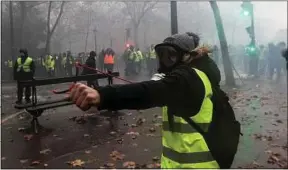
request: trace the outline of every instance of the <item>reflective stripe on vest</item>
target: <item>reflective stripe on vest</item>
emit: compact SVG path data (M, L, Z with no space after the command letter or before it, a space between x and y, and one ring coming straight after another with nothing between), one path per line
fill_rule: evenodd
M114 56L112 55L108 55L106 54L104 58L104 64L114 64Z
M161 162L161 168L219 168L218 164L213 157L202 135L199 133L181 117L174 116L173 133L169 128L168 117L167 112L168 108L163 106L163 133L162 142L163 148ZM213 109L213 105L211 100L212 94L212 89L210 81L205 73L197 69L193 68L198 75L201 79L204 85L205 89L205 96L202 103L200 110L195 116L190 118L197 124L205 131L207 131L212 120Z
M22 65L22 60L20 56L17 60L18 68L17 67L17 72L19 72L22 68L24 72L29 72L31 71L31 67L30 69L31 65L32 61L33 61L31 57L27 57L24 63Z

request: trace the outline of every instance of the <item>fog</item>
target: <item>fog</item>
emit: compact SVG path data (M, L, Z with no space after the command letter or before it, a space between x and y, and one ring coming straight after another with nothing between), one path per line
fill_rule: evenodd
M125 48L125 43L137 44L143 51L151 44L158 43L171 34L170 23L170 3L161 1L157 2L134 2L92 1L66 2L58 22L55 27L55 31L51 35L50 47L47 50L47 12L49 7L48 2L29 2L22 1L22 3L14 1L13 6L14 53L16 53L18 48L23 47L27 48L35 55L42 55L47 52L52 53L63 52L70 49L73 53L85 52L95 49L95 32L97 51L103 48L111 47L118 52L123 52ZM287 2L274 1L266 2L258 2L254 2L255 29L256 41L258 45L272 42L287 41ZM179 32L191 31L200 35L202 43L207 43L213 45L219 43L213 12L208 2L186 2L182 1L178 3L178 22ZM228 44L237 45L244 45L249 44L250 40L245 28L250 25L250 21L249 17L241 16L241 2L222 2L218 2ZM7 56L11 55L11 47L10 34L11 30L9 14L9 2L2 2L2 55ZM52 29L59 14L61 2L53 2L51 6L50 23L50 28ZM126 28L130 29L130 36L127 37ZM19 22L24 19L24 23Z

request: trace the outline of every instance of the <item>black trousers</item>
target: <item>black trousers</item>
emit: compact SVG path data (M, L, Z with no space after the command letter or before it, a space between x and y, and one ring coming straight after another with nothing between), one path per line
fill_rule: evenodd
M104 67L105 67L105 71L106 71L109 72L107 71L113 72L114 64L105 64Z
M20 86L18 82L17 85L17 97L18 101L21 101L23 97L23 92L25 87L25 100L29 100L31 96L31 88L32 87L28 86L23 87L25 86Z

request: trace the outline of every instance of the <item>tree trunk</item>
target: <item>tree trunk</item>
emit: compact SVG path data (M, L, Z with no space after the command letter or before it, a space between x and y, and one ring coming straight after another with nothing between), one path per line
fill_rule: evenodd
M137 23L135 23L133 24L134 28L134 40L135 46L137 49L139 44L138 43L138 34L139 24Z
M60 11L54 24L52 27L52 29L50 29L50 17L52 4L52 0L51 2L50 0L48 9L47 22L47 28L46 45L45 50L46 54L49 54L50 52L50 46L51 38L57 26L62 15L65 2L63 1L62 1L60 9Z
M27 11L26 2L24 1L20 1L21 11L21 15L20 28L20 32L19 41L21 49L23 46L24 48L24 43L23 39L24 29L25 20L27 15L26 16Z
M9 6L10 22L10 39L11 53L10 53L12 61L15 61L16 59L15 55L14 54L14 26L13 21L14 23L13 14L13 1L11 1L9 2Z
M91 12L92 11L88 12L88 14L87 27L86 25L87 29L85 41L85 55L87 51L87 47L89 34L91 22Z
M47 29L46 40L45 53L48 54L50 53L50 38L51 40L50 31L50 21L51 9L52 3L50 0L48 8L47 22L47 26L46 24Z
M217 29L221 49L223 62L225 75L225 79L226 85L231 86L235 86L235 81L231 64L228 49L228 47L225 34L223 25L219 9L216 1L209 1L210 3L210 5L213 11L215 22Z

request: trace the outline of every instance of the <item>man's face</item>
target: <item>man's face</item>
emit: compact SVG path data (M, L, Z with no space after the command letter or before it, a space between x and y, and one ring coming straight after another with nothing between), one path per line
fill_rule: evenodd
M159 71L163 73L165 73L171 71L177 64L180 60L182 54L175 49L175 48L168 46L160 46L162 47L158 47L156 51L158 60L159 62Z

